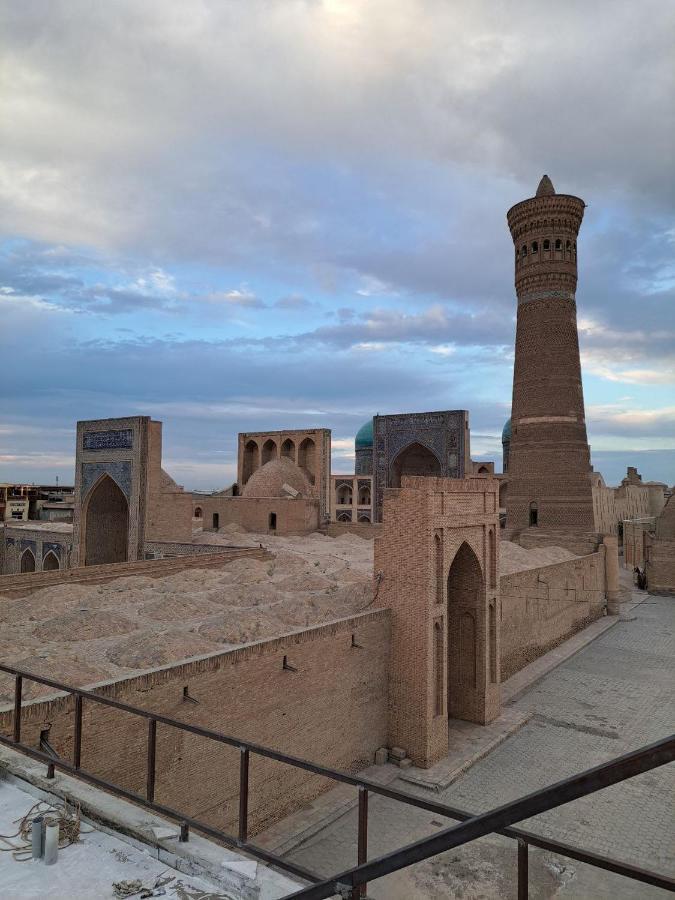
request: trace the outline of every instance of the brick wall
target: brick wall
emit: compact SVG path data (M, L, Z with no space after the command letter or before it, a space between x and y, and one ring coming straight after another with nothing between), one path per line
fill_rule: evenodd
M217 528L221 529L228 524L235 523L254 533L305 534L318 530L320 514L319 501L315 499L299 498L251 498L243 497L212 496L203 498L200 504L203 511L203 523L204 531L218 530L214 527L214 513L218 516ZM276 515L276 529L270 529L270 514Z
M213 566L221 566L241 556L249 556L266 559L270 557L269 552L253 548L231 548L216 547L217 552L201 555L182 556L175 559L138 560L126 563L117 563L38 573L0 576L0 600L28 595L41 588L68 583L101 583L130 575L144 575L152 577L160 577L189 568L203 568Z
M95 688L97 693L352 773L372 763L375 750L386 743L387 670L389 651L389 610L375 610L278 638L195 659ZM157 769L156 800L232 832L237 831L239 750L159 724L157 730ZM137 792L144 792L147 725L128 713L84 701L82 768ZM253 835L307 802L334 784L325 779L252 754L250 772L249 828ZM73 704L69 697L25 704L22 739L35 746L42 727L51 722L50 741L60 755L72 754ZM0 712L0 730L7 735L11 730L11 711ZM184 702L183 690L185 686L198 703ZM297 672L283 670L284 656Z
M501 676L504 680L602 615L605 601L604 546L599 552L563 562L502 576L500 580L501 608Z

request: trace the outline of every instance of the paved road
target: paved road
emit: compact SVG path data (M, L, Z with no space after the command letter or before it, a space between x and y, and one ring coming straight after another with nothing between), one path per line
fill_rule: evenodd
M471 811L491 808L605 760L658 739L675 730L675 599L650 597L615 626L533 686L513 706L533 714L531 721L436 798ZM675 875L673 808L675 793L675 764L641 776L523 823L527 829L648 868ZM480 898L515 896L515 843L495 836L448 853L371 885L368 896L390 900L457 897ZM535 850L531 852L531 897L536 898L564 897L619 898L671 896L618 877ZM429 814L380 798L371 798L369 834L371 856L388 851L437 830L442 823ZM292 859L328 875L355 863L356 814L352 811L291 852ZM401 790L415 791L410 784L395 782Z

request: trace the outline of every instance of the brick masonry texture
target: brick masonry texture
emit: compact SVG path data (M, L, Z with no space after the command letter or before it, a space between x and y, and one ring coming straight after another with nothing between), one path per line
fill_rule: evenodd
M217 496L200 497L200 506L203 512L204 531L215 531L233 523L241 526L248 531L260 534L271 532L281 535L305 534L318 530L320 523L320 505L318 500L314 499L278 497L274 498L260 498ZM269 525L272 520L275 524L273 528ZM275 516L275 520L270 519L271 514Z
M578 531L594 531L590 454L586 433L576 317L577 250L576 241L584 210L584 201L572 196L538 192L536 197L522 202L510 209L507 218L515 249L515 283L518 301L509 462L509 483L507 497L507 528L511 539L532 525L547 529ZM537 522L530 515L536 508Z
M505 680L529 663L602 615L605 604L605 551L604 546L600 552L556 564L502 576L500 580L501 612L501 680Z
M402 487L385 492L383 533L375 542L375 604L392 610L392 650L389 689L389 743L403 747L417 765L428 766L448 752L448 715L486 724L499 714L499 676L498 483L485 477L459 480L434 477L404 477Z
M356 772L372 763L375 750L387 742L387 670L390 647L388 610L375 610L346 619L155 670L144 675L97 686L97 693L349 772ZM159 724L157 731L157 800L235 834L238 811L239 750ZM82 767L137 793L145 792L146 724L128 713L84 702ZM249 818L251 835L262 830L334 784L328 780L252 754L250 772ZM24 708L23 740L36 747L41 729L51 723L50 742L62 756L72 755L73 701L60 695L56 699L29 703ZM10 734L12 713L0 712L0 730ZM183 701L185 686L198 704ZM297 672L283 670L284 656Z

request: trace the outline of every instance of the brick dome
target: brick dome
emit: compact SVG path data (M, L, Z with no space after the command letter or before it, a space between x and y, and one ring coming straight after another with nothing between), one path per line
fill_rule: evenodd
M304 497L312 497L312 492L310 483L303 470L294 464L290 459L283 457L268 462L252 475L242 490L242 496L250 498L268 498L289 496L288 492L284 490L284 485L288 485Z

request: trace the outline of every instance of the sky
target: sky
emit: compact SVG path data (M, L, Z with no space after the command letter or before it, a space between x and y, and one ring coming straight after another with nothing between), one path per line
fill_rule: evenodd
M561 5L449 0L190 0L29 0L0 5L0 480L72 483L76 420L146 414L164 422L164 468L191 489L219 489L236 478L236 438L238 431L325 426L333 429L333 471L353 472L353 435L372 414L440 409L469 409L473 458L501 460L501 429L510 412L516 310L512 245L505 218L509 206L532 195L545 172L559 192L579 195L588 204L579 239L578 318L588 430L594 466L614 485L631 464L646 478L675 482L675 181L671 167L675 142L675 6L661 1L573 0Z

